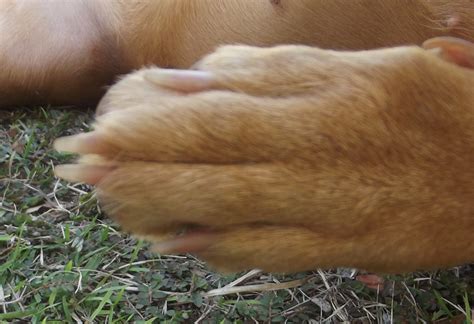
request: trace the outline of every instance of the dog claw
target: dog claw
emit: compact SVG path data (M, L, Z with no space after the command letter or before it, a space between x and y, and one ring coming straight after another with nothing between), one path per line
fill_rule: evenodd
M460 39L452 37L437 37L426 41L423 43L423 47L428 50L434 52L443 59L447 61L463 67L473 69L474 67L474 45L470 42Z
M189 253L195 253L206 249L213 241L211 233L195 232L197 233L191 233L176 237L173 239L157 243L152 246L152 251L162 254L169 254L176 253L174 254Z
M113 170L113 167L103 166L91 166L83 165L68 164L64 165L60 165L55 168L55 175L58 177L68 181L75 182L82 182L94 185L101 181L105 176Z
M216 86L216 82L211 73L202 71L184 70L162 69L155 69L145 72L144 77L146 80L159 86L165 87L174 90L187 93L198 92L211 89Z
M53 145L56 150L58 151L74 153L83 154L105 154L109 152L107 145L101 141L99 136L93 132L63 137L56 139Z

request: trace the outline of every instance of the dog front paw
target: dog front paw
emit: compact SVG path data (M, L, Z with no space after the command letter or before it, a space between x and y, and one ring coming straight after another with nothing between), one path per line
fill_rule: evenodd
M282 271L303 270L318 266L359 266L370 270L399 271L449 265L467 261L474 248L448 238L474 225L468 216L472 199L472 127L472 73L445 62L430 51L409 47L362 52L337 52L299 46L286 46L264 49L241 46L222 47L196 65L197 71L142 70L126 77L111 89L100 105L94 132L58 142L58 148L101 157L100 164L87 159L77 165L58 169L58 174L68 179L95 183L106 211L128 231L160 241L164 237L173 238L160 246L162 250L183 252L193 251L220 267L228 262L231 270L253 267ZM280 248L285 257L266 253L276 246ZM310 257L303 262L295 262L302 253Z

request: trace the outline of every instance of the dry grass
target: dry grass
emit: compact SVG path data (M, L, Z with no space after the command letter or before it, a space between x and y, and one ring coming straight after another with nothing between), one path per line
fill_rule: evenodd
M52 140L59 136L88 130L92 113L71 109L38 109L0 110L0 322L42 322L113 323L135 322L139 323L168 322L284 322L336 323L347 321L366 323L453 321L471 322L471 306L474 299L473 280L474 271L470 265L446 271L388 278L384 286L377 291L368 289L353 279L357 272L351 270L317 271L286 276L266 274L256 270L242 274L223 276L212 272L201 262L190 256L156 255L149 252L145 243L134 239L120 232L115 225L102 215L90 187L80 184L71 184L54 178L52 171L55 165L71 160L73 156L57 153L51 149Z

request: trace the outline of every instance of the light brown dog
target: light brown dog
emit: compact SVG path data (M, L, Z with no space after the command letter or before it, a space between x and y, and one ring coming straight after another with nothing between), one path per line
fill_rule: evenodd
M474 96L473 45L458 40L437 39L425 44L430 51L412 46L361 52L338 52L302 46L283 46L267 49L238 46L224 47L195 65L200 72L183 72L146 69L129 75L109 90L99 106L100 115L93 133L57 142L58 148L85 154L81 164L59 168L58 173L65 178L96 183L106 209L125 229L157 241L172 238L157 247L162 251L193 251L220 269L233 270L255 267L273 271L295 271L321 267L352 266L374 271L395 272L455 265L474 260L474 242L469 238L474 224ZM141 2L81 2L59 6L65 20L47 10L48 2L37 4L53 26L75 30L73 40L59 32L40 44L21 30L5 8L0 10L4 26L16 26L23 42L10 42L2 57L10 73L1 81L5 102L34 102L46 100L55 103L93 99L100 95L97 86L110 81L115 74L151 63L161 66L188 67L219 44L240 42L252 45L302 44L339 49L360 49L420 43L433 36L454 36L474 41L474 4L470 1L279 1L161 1ZM29 62L32 47L37 58Z
M323 48L347 50L358 50L410 44L420 45L424 41L435 36L454 36L473 41L473 3L469 0L446 1L442 0L331 0L284 0L276 2L269 0L246 1L242 0L100 0L57 1L53 0L1 0L0 5L0 60L2 68L0 75L0 105L49 103L56 104L83 103L98 100L104 91L104 85L112 83L117 75L152 64L162 67L187 68L220 45L237 43L260 46L287 44L314 45Z

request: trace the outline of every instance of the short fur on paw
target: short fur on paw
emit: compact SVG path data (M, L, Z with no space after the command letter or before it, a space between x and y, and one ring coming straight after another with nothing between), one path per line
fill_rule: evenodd
M474 156L472 72L444 61L431 52L415 47L404 47L362 52L336 52L301 46L286 46L264 49L242 46L225 46L196 64L197 72L164 71L156 68L140 70L124 78L111 88L101 103L93 132L59 144L62 149L73 146L76 153L101 155L101 170L94 169L94 163L80 163L64 177L82 181L88 172L100 172L94 181L106 212L120 223L124 229L159 242L172 236L178 242L161 248L170 251L193 251L219 269L232 271L255 267L282 272L305 270L317 267L351 266L373 271L396 272L448 266L473 260L474 251L473 240L458 240L474 227L473 202Z

